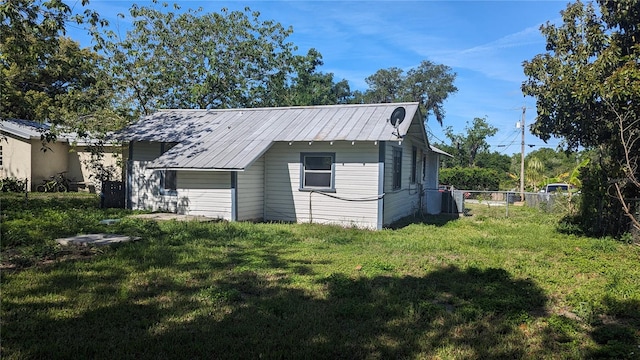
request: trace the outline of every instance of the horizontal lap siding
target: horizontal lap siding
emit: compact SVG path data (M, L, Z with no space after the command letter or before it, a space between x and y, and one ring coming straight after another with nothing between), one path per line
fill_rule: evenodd
M187 171L177 171L177 190L171 194L163 194L160 188L160 178L161 170L146 169L147 164L161 155L161 143L135 142L132 148L131 198L132 208L155 211L165 211L184 214L204 216L231 220L231 176L229 172Z
M134 142L132 148L132 152L133 152L131 160L138 161L151 161L157 159L161 154L161 144L156 142Z
M322 194L299 190L300 184L300 153L320 152L335 153L335 192L328 195L349 199L375 198L378 194L378 146L370 142L357 142L353 145L349 142L335 142L333 146L325 142L311 143L302 142L289 145L285 143L276 143L266 154L266 208L265 219L272 220L307 222L311 221L321 223L333 223L347 226L354 225L360 227L377 228L377 201L347 201L326 196Z
M264 156L252 164L245 172L238 172L237 187L237 198L238 220L260 220L264 219Z
M177 212L177 200L176 196L166 195L162 195L160 191L160 171L145 168L149 162L145 161L133 161L131 167L131 203L132 209L137 210Z
M177 212L177 197L173 195L162 195L160 187L160 171L146 168L147 164L161 155L161 144L156 142L134 142L132 146L132 155L130 161L132 161L131 171L131 203L132 209L155 211Z
M402 218L413 214L420 209L420 198L418 184L410 184L412 161L412 149L413 145L412 140L408 139L401 142L388 142L385 150L385 176L384 187L385 191L384 204L384 225L388 225ZM402 148L401 190L392 190L393 182L393 147ZM421 173L418 173L416 182L420 182ZM422 159L417 158L419 166ZM420 151L417 152L419 157ZM416 146L420 149L419 145Z
M177 171L177 204L179 213L190 215L194 215L231 220L231 174L227 172L185 171Z

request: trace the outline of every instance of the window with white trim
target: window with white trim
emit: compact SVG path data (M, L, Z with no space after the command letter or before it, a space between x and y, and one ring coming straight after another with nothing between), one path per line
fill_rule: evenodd
M334 182L335 176L335 153L301 153L301 189L310 190L334 190L335 186Z
M395 190L401 189L402 164L402 148L397 147L393 147L393 165L392 169L393 173L392 185L393 185L392 189Z
M3 166L3 156L2 147L0 144L0 168L4 167Z

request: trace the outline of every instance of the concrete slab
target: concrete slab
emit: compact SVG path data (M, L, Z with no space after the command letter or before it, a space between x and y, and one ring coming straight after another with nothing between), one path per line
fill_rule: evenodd
M101 224L112 225L121 221L120 219L105 219L98 222Z
M203 216L188 215L171 213L152 213L150 214L144 214L130 215L130 217L134 218L154 220L165 220L188 221L196 221L203 222L216 221L220 219L211 218Z
M81 235L65 238L56 239L56 243L63 245L90 245L103 246L110 245L118 243L134 241L141 239L138 237L133 237L115 234L109 234L99 233L97 234L91 234Z

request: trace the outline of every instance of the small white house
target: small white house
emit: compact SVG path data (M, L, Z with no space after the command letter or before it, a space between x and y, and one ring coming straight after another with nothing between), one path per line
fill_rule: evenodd
M328 223L378 229L419 211L440 212L440 195L437 191L439 156L448 154L429 146L417 102L388 104L342 105L271 108L204 110L163 110L144 118L120 132L119 137L129 143L129 156L127 178L127 200L130 208L198 215L235 221L257 220Z

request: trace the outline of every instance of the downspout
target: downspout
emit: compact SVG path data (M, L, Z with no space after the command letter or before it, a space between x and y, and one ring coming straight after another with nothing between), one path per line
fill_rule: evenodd
M386 141L380 141L379 144L378 174L378 191L377 224L376 228L380 231L383 227L384 223L384 187L385 169Z

